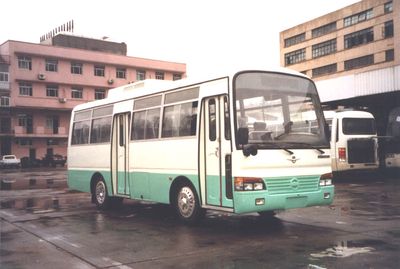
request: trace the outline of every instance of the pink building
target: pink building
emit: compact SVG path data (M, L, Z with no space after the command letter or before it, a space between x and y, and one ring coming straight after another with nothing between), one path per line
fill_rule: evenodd
M40 159L47 154L57 154L66 155L70 115L72 108L79 104L93 100L105 98L109 89L148 78L167 80L176 80L186 76L186 64L139 58L126 56L126 44L65 35L58 35L40 44L36 44L10 40L0 45L0 155L9 154L15 154L18 158L27 157L34 159Z

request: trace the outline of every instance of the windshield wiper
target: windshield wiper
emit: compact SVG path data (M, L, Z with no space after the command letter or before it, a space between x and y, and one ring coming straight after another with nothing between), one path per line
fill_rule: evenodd
M272 148L280 149L285 151L291 155L295 154L290 150L286 147L279 145L283 143L268 142L264 142L262 143L253 143L259 146L266 145L274 147Z
M326 152L321 149L316 147L309 143L301 142L290 142L290 144L298 145L302 145L307 146L313 149L318 151L321 154L326 154L324 153Z

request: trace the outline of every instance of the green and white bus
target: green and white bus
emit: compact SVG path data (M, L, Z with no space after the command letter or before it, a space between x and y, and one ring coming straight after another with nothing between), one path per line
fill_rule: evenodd
M121 202L123 198L170 204L176 208L177 215L185 222L194 222L204 215L206 209L218 210L235 213L248 213L257 212L261 215L267 216L278 210L332 204L334 191L331 179L331 168L328 130L314 83L302 74L285 69L271 70L243 70L205 80L191 80L186 79L175 81L145 80L110 90L107 98L79 105L73 108L68 146L68 182L69 188L93 194L91 199L102 209ZM310 119L314 124L310 129Z

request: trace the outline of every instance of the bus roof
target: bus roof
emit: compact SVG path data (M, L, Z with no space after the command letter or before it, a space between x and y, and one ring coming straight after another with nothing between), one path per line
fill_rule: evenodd
M197 84L208 81L216 80L224 78L231 78L237 73L245 71L262 71L289 74L308 78L305 75L296 71L286 68L279 67L275 68L256 68L232 68L224 73L219 74L215 73L209 74L204 73L200 76L193 76L174 81L164 80L148 79L125 85L115 88L109 90L107 98L101 100L97 100L78 105L74 109L74 111L81 110L114 102L121 101L143 96L180 88Z

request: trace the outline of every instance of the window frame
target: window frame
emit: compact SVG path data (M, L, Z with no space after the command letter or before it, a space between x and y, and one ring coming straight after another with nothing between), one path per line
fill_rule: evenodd
M106 98L106 90L104 89L102 89L98 88L100 89L95 89L94 95L94 99L97 100L101 100ZM98 97L101 96L101 98Z
M393 12L393 1L388 1L390 2L386 2L384 5L384 13L387 14Z
M46 97L58 97L59 87L56 85L46 85ZM54 93L56 94L51 94Z
M18 68L21 69L32 70L32 58L29 56L24 55L20 55L19 57L18 55Z
M351 59L344 61L344 70L347 71L355 69L361 68L375 64L374 63L374 54L371 54Z
M105 65L94 65L94 76L103 77L105 77Z
M74 99L83 99L83 88L77 87L72 87L71 90L71 98Z
M83 63L79 62L71 62L71 74L77 74L82 75L83 73Z
M50 59L45 59L45 70L49 72L58 72L58 60L56 59L52 59L48 58Z
M337 50L337 40L335 37L334 39L328 40L324 42L319 43L314 45L312 45L312 58L316 58L321 57L335 53Z
M390 38L394 36L394 27L393 20L389 20L384 23L384 36L385 40L386 38Z
M182 74L178 74L174 73L173 76L173 81L182 79Z
M357 24L361 22L366 21L374 17L372 7L371 9L365 10L359 13L346 17L343 19L343 23L344 27L347 27L352 25Z
M146 78L146 71L144 70L137 70L136 73L136 80L138 81L145 80Z
M322 36L330 33L335 31L337 28L337 22L335 21L330 23L329 23L316 28L312 29L312 38L314 38Z
M330 64L323 66L322 66L312 69L312 77L317 77L332 74L337 72L337 63L332 63L334 64Z
M350 49L359 46L367 44L374 41L374 32L373 27L369 27L369 28L362 29L362 30L350 33L345 35L343 41L344 39L344 49Z
M306 60L306 49L304 48L300 49L295 51L289 52L284 55L285 59L285 66L296 64L302 62Z
M33 96L33 90L32 83L28 82L19 82L19 96Z
M127 70L126 68L118 67L116 69L116 78L122 79L126 79L126 74Z
M165 73L161 71L156 71L155 74L155 79L158 80L164 80L165 76Z
M305 41L305 32L298 34L294 36L284 39L284 46L285 48L301 43Z

